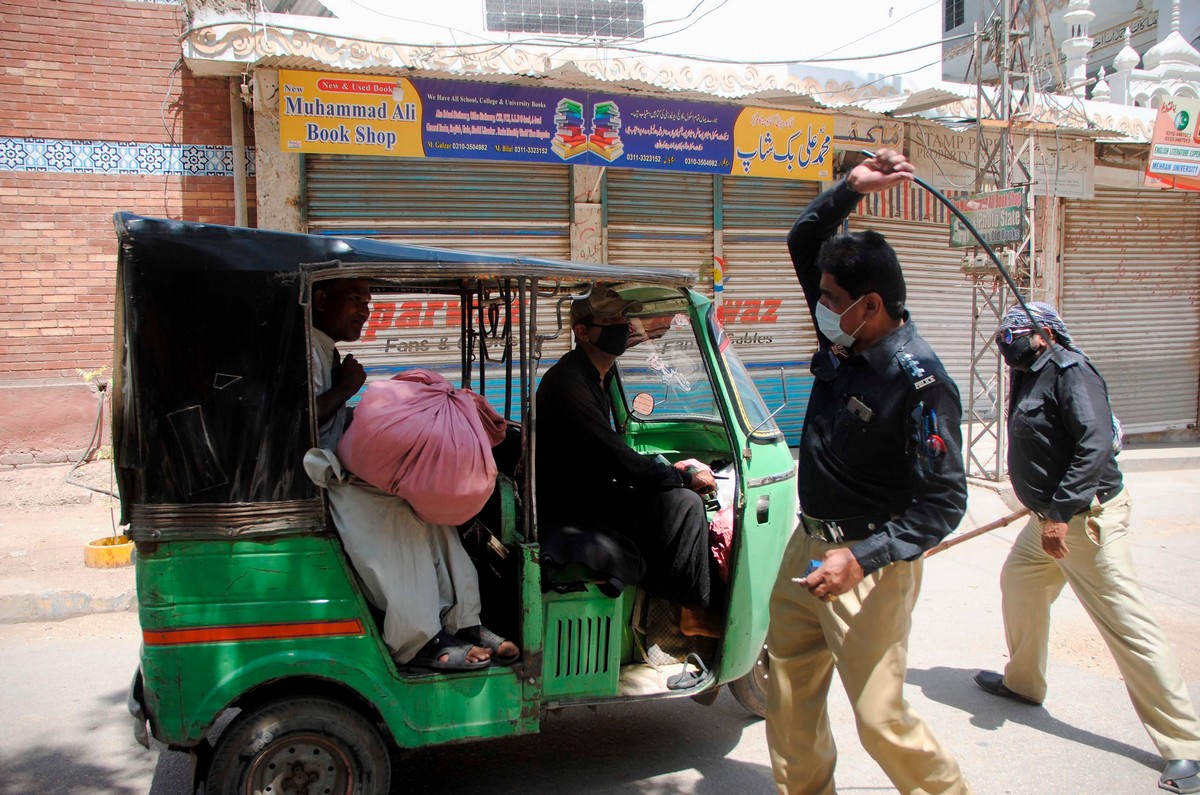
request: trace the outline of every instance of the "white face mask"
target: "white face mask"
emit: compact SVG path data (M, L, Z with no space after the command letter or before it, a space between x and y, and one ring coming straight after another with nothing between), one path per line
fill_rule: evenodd
M855 336L865 323L865 318L853 332L848 334L841 329L841 317L864 298L865 294L850 304L843 313L839 314L830 309L822 303L817 304L815 314L818 327L821 333L835 345L840 345L848 349L852 347L855 341Z

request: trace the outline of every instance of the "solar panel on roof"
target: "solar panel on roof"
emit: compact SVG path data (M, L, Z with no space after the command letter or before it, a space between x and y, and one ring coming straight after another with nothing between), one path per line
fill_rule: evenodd
M608 38L640 38L644 36L644 0L485 0L485 26L490 31L536 33Z

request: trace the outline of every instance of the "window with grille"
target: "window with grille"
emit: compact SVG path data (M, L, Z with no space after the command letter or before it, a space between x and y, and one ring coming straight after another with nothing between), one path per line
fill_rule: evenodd
M965 18L964 4L966 0L944 0L944 31L949 31L964 24Z

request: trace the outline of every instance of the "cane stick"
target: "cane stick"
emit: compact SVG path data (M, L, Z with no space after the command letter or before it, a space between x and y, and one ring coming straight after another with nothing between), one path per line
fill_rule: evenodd
M1031 324L1031 328L1043 341L1051 352L1052 359L1065 367L1066 362L1062 354L1055 350L1046 330L1038 323L1021 294L1014 279L993 248L983 237L971 222L952 201L929 183L914 173L912 173L913 181L946 207L968 230L977 240L994 264ZM863 155L875 160L875 153L864 149L859 151Z
M991 531L1008 525L1017 520L1030 514L1030 511L1027 507L956 537L945 540L925 552L923 557L927 558L931 556L970 539Z

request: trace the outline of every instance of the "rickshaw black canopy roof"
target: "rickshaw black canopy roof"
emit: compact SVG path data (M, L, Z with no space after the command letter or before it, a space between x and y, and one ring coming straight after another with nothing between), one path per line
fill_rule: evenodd
M491 253L440 249L372 239L298 234L168 220L119 213L114 216L119 245L114 433L114 447L121 488L123 521L146 526L164 522L179 529L209 522L188 518L188 506L238 505L254 515L263 503L287 503L315 522L322 521L314 487L302 471L301 461L311 442L307 333L301 272L326 269L374 279L400 280L426 291L457 291L464 281L526 278L567 288L593 282L689 287L695 276L674 270L613 267Z

